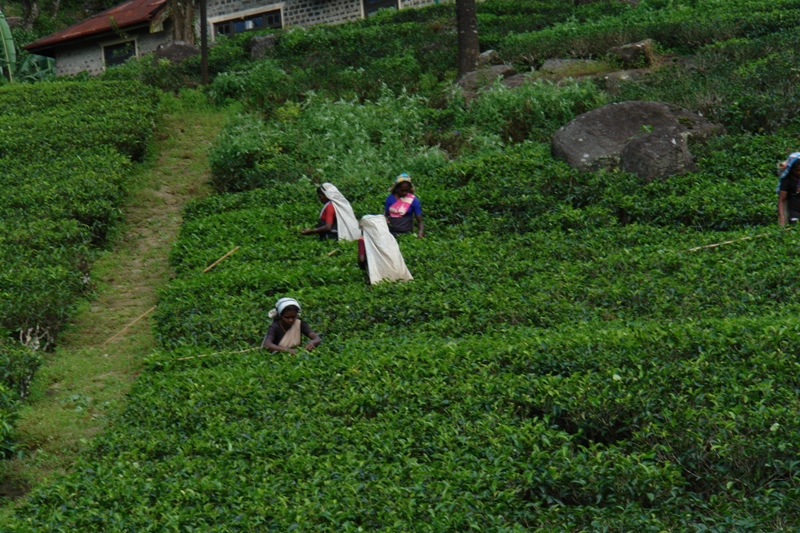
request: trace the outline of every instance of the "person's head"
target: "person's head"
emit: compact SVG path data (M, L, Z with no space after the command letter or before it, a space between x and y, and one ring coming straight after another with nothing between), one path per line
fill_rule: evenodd
M790 166L788 174L794 178L796 178L794 179L800 178L800 158L798 158Z
M413 194L414 192L414 187L408 174L404 173L396 177L391 190L391 193L400 198L404 197L410 193Z
M269 316L275 320L279 320L285 328L292 327L300 312L300 305L294 298L281 298L275 303L275 308L270 311Z
M287 329L293 325L298 316L299 312L299 307L295 306L287 306L284 310L279 316L282 324Z
M317 190L318 199L323 203L327 203L329 199L325 193L324 189L322 187L318 187Z

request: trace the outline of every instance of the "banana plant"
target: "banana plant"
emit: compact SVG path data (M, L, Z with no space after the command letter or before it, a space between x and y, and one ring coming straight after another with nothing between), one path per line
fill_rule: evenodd
M7 77L9 81L13 81L13 73L16 67L16 52L10 28L4 16L0 11L0 69Z

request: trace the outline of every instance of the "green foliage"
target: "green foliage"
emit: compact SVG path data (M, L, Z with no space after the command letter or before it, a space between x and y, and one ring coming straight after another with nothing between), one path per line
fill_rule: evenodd
M608 45L651 36L665 51L697 51L697 57L621 87L622 98L657 99L685 105L724 122L729 134L691 148L698 171L648 183L626 172L580 172L551 157L549 139L555 130L578 114L604 104L609 97L591 82L528 83L513 91L497 85L467 103L462 94L437 93L445 76L430 58L453 51L452 4L383 14L357 24L282 31L270 57L219 75L208 93L213 102L239 101L246 112L229 124L211 151L212 183L221 194L189 205L170 259L176 276L162 291L154 323L162 349L151 355L125 409L70 475L39 490L17 510L8 531L360 531L771 531L800 529L800 410L797 393L797 229L775 230L774 164L794 148L793 52L796 30L792 30L795 2L642 0L636 9L621 1L558 8L563 2L479 2L481 20L505 56L535 63L547 57L601 55ZM319 216L314 184L331 180L351 202L357 215L382 212L390 180L403 171L411 174L423 205L426 239L401 236L398 243L415 281L365 286L353 242L323 242L298 235ZM17 271L0 283L55 286L52 299L78 289L74 249L90 255L95 232L66 203L52 203L58 217L39 226L18 224L4 237L21 264L38 266L36 272ZM269 354L257 349L268 325L267 310L282 296L298 297L303 317L325 340L312 352ZM38 269L57 224L67 252ZM217 47L238 58L246 39L237 37ZM51 197L19 179L20 189L37 200ZM206 274L202 270L235 246L239 250ZM92 217L109 206L99 198ZM534 27L517 35L527 16ZM90 205L82 188L73 195Z
M220 104L224 103L230 100L241 101L249 108L269 112L292 96L292 84L285 72L282 71L274 61L266 60L255 64L250 70L239 72L226 72L218 75L208 89L212 100Z
M469 122L459 125L463 127L478 127L487 132L498 135L506 142L520 142L527 139L545 142L549 140L554 131L577 116L607 103L607 95L600 91L592 82L576 82L557 86L547 82L525 83L517 88L512 89L500 83L495 84L492 90L482 93L470 107L470 113L465 117Z
M624 85L619 98L623 100L644 98L670 101L700 112L709 119L723 124L731 131L774 132L783 127L794 123L800 109L800 95L796 87L797 48L800 44L797 31L792 30L764 37L735 39L705 47L690 61L673 65L635 82Z
M496 47L501 54L515 62L538 65L548 58L557 57L591 58L605 55L609 48L648 38L652 39L664 48L682 53L691 53L706 45L738 37L757 37L795 26L796 1L790 0L767 3L751 0L737 0L726 2L689 2L683 3L642 1L635 9L625 10L617 15L588 19L584 22L577 19L560 21L546 28L532 32L510 34Z
M295 181L302 176L317 181L333 180L346 186L360 184L360 194L383 193L392 177L403 171L428 175L444 163L441 151L418 147L429 114L424 99L409 95L396 96L386 89L376 101L363 103L342 101L332 102L322 98L311 98L300 108L290 102L275 112L280 119L266 124L259 118L248 114L230 123L209 156L213 174L212 184L219 191L241 191L277 182ZM398 170L381 170L376 184L376 176L364 170L378 165Z
M154 121L154 93L143 86L114 83L53 82L49 83L8 85L0 88L0 126L6 134L0 136L0 258L0 328L4 334L0 349L0 454L11 451L11 423L16 415L16 399L25 398L32 377L41 362L41 352L52 346L57 335L72 313L77 299L91 289L89 269L98 247L103 245L120 216L119 208L126 191L126 181L131 171L131 158L142 158ZM8 340L7 331L16 338L14 342Z

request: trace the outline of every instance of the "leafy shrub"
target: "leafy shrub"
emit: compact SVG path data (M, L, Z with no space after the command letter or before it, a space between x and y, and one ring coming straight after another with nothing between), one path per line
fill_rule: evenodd
M291 82L285 73L277 65L274 61L266 60L254 64L252 68L245 72L234 72L222 73L217 76L209 88L209 92L212 100L221 103L229 99L240 100L249 108L269 112L292 95Z
M469 121L471 126L479 126L482 130L499 135L504 141L519 142L528 139L547 143L555 131L578 115L605 104L607 96L592 83L578 82L558 86L545 82L530 82L512 90L499 82L489 91L483 93L470 105Z

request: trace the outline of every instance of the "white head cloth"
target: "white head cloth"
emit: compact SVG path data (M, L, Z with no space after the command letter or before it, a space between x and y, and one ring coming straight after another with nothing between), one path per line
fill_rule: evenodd
M339 240L357 240L361 234L358 223L351 206L349 202L333 184L324 182L321 186L323 193L333 205L336 213Z
M291 298L281 298L275 303L275 308L271 310L268 314L269 317L274 319L276 317L282 314L283 310L287 307L291 305L298 307L298 313L301 308L299 303L295 299Z

